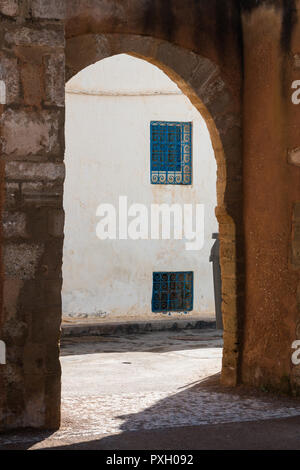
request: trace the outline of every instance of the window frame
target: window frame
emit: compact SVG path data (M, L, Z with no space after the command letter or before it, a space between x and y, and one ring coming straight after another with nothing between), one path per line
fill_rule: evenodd
M193 154L193 135L192 137L193 126L193 122L177 121L150 121L150 183L154 185L173 185L190 186L192 185L193 163L192 152ZM167 130L170 128L180 128L180 171L174 169L170 170L168 169L165 155L168 145L177 145L173 142L166 142L167 137L165 137L161 143L158 142L153 138L154 130L157 126ZM155 168L154 163L155 145L159 145L167 147L162 150L163 160L161 163L162 168ZM168 130L164 135L169 136Z
M152 274L152 298L151 307L153 313L162 313L166 314L172 312L180 312L184 313L191 312L194 307L194 271L154 271ZM176 299L169 298L172 292L171 283L179 283L183 283L183 293L181 294L183 299L183 308L171 308L169 303L173 302L176 303ZM184 295L186 291L190 291L190 297L189 301L190 305L188 307L184 302ZM164 292L167 296L167 300L162 300L162 295ZM164 302L168 303L165 309L160 306ZM154 297L159 293L160 295L160 300ZM163 288L163 284L168 284L167 288ZM173 291L176 294L176 285ZM175 275L175 280L170 278ZM187 287L186 282L189 282L189 287ZM164 275L165 279L162 279Z

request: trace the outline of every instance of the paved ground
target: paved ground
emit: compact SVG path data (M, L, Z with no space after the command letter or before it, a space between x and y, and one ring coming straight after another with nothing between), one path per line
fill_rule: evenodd
M128 449L166 448L170 449L263 448L300 448L300 401L284 398L277 398L264 394L251 394L244 390L233 391L221 388L218 383L222 353L222 335L215 330L182 330L123 336L72 338L65 338L62 347L63 386L62 391L62 428L54 434L28 432L0 436L0 449L11 448Z

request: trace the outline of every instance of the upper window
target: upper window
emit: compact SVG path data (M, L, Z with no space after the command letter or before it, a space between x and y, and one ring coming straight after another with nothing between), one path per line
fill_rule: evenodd
M190 185L192 182L192 123L188 122L175 122L151 121L151 183L154 184L171 184Z

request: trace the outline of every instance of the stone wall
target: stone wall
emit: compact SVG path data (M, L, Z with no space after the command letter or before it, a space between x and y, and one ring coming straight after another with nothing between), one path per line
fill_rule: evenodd
M58 348L61 308L60 301L61 279L61 265L64 215L62 207L62 198L64 175L64 25L55 9L50 12L45 6L47 2L20 2L9 0L0 2L1 26L0 78L6 82L6 104L1 106L0 112L1 140L1 168L3 193L2 230L2 260L3 302L0 325L0 337L7 345L7 365L1 366L0 427L6 428L27 426L44 427L57 427L59 420L60 370Z
M62 191L64 176L64 59L66 54L67 78L91 63L113 54L125 52L135 54L161 67L180 87L205 118L210 131L218 165L218 205L216 212L220 226L224 332L223 383L234 385L240 380L248 384L296 393L300 383L300 371L291 362L291 344L299 335L299 221L298 206L300 199L299 166L295 165L295 149L300 147L298 126L300 107L293 105L290 98L292 81L299 78L300 30L299 21L300 0L229 0L225 2L214 0L66 0L0 0L1 27L0 79L6 84L6 103L0 104L2 235L2 271L3 297L0 325L0 338L7 343L7 364L0 367L0 427L4 429L27 426L55 428L59 425L60 372L58 350L60 315L61 265L63 230Z
M290 156L299 145L300 106L293 104L291 99L293 91L292 86L294 80L300 79L300 71L296 61L300 50L299 1L287 1L281 6L281 2L262 2L262 6L253 9L250 4L243 12L244 72L244 124L243 128L244 142L243 156L244 166L244 202L246 273L245 321L243 331L243 358L241 366L242 381L255 386L295 393L299 392L299 367L291 364L292 342L299 338L295 328L300 316L297 304L297 291L299 284L299 255L298 204L300 200L299 168Z

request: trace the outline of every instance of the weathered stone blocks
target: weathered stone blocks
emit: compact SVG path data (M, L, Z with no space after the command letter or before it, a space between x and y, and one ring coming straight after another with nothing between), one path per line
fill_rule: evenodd
M64 211L61 209L54 209L48 211L48 234L54 237L63 237L64 231Z
M41 68L35 65L28 63L24 63L21 68L21 79L24 96L24 101L25 105L34 106L39 106L43 98L43 88L42 73Z
M20 185L21 199L22 206L27 207L33 207L48 206L61 207L62 203L64 168L61 168L62 176L52 181L36 181L24 182Z
M0 13L7 16L17 16L18 14L19 8L19 4L18 0L0 0Z
M3 215L3 234L5 238L24 238L28 237L28 233L26 227L26 214L23 212L8 212L6 211Z
M43 428L45 425L45 409L46 407L45 402L46 384L45 375L41 373L37 374L30 373L24 375L24 391L25 389L24 398L25 405L24 414L24 422L30 427L36 427Z
M24 285L24 281L17 279L19 280L13 279L15 280L5 280L3 284L3 308L4 314L6 321L12 320L19 321L21 320L18 314L19 302L19 298L21 294L21 291Z
M32 0L31 5L31 9L33 17L43 19L64 19L65 16L66 2L61 0Z
M23 157L45 155L61 157L63 150L61 146L60 131L60 127L62 123L62 118L60 112L43 110L42 112L9 109L2 114L0 124L2 127L2 150L3 154L15 157ZM37 95L31 95L32 100Z
M194 73L197 74L197 67L199 67L199 63L201 60L197 55L190 51L188 62L186 59L186 51L181 49L174 46L170 47L170 44L162 41L157 41L157 45L155 49L155 57L160 63L162 68L169 67L170 72L173 73L176 71L176 74L184 80L188 80L192 77ZM152 43L149 48L149 52L148 54L152 52L154 48ZM141 40L141 44L145 41Z
M19 183L6 183L5 186L5 209L15 209L19 206L20 200L20 187Z
M61 107L64 107L65 99L65 58L63 53L57 53L55 54L49 54L44 57L45 71L45 104L54 105Z
M12 46L17 45L22 45L31 46L33 45L38 46L63 47L64 43L64 29L60 26L50 26L50 24L47 28L41 29L30 27L23 26L15 29L8 30L4 35L4 39L8 45Z
M7 105L11 104L15 104L19 103L20 99L20 73L18 65L17 58L0 55L0 80L3 80L5 82L6 92L6 101L5 99Z
M4 249L4 261L3 259L5 278L8 279L12 279L23 280L34 279L36 276L40 261L44 250L44 246L40 244L26 243L17 244L16 242L12 244L7 244Z
M44 360L46 347L45 344L34 342L27 342L24 349L24 370L25 374L31 374L35 375L37 374L41 374L45 372L45 364Z
M65 176L65 167L63 163L57 163L47 162L43 163L16 161L6 162L6 179L9 181L13 180L18 181L44 181L46 182L63 181ZM32 183L29 187L24 185L23 191L27 189L32 188Z

